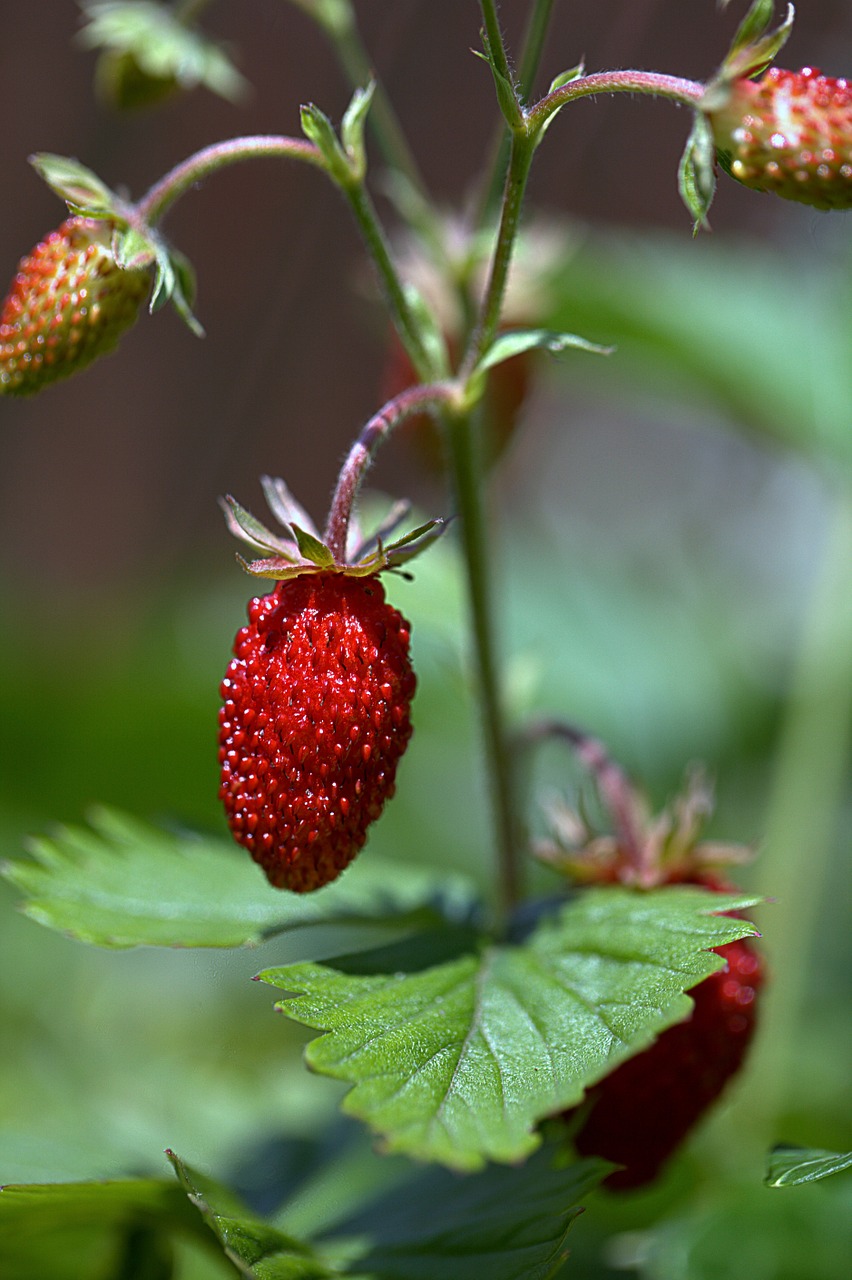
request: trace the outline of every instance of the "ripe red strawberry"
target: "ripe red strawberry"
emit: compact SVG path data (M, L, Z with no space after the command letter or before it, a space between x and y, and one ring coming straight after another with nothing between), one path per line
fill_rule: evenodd
M133 324L151 285L148 267L121 267L117 261L112 246L113 227L109 221L72 216L21 260L0 314L0 391L8 395L33 394L52 382L75 373L115 346L121 334Z
M409 709L416 682L409 658L409 624L387 601L379 579L331 571L307 573L280 582L272 593L249 603L248 624L238 632L222 689L224 705L220 713L221 795L233 834L263 868L272 885L298 892L311 892L336 878L364 844L368 825L378 817L393 791L397 764L412 734Z
M852 81L831 78L808 66L795 73L773 67L759 80L739 79L727 86L727 100L719 109L708 111L720 163L739 181L750 188L766 191L822 209L847 209L852 207Z
M651 1182L742 1065L755 1028L756 996L764 977L760 957L744 939L715 949L726 961L726 967L709 976L690 992L695 1005L688 1019L665 1030L649 1048L624 1062L589 1092L585 1105L591 1107L573 1141L581 1155L596 1155L626 1166L607 1177L608 1187L624 1190Z

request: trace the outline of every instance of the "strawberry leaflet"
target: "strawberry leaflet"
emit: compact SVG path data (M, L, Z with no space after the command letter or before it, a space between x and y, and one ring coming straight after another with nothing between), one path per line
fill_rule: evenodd
M260 974L261 980L292 993L278 1006L298 1023L327 1032L310 1043L305 1058L312 1069L354 1085L342 1105L383 1135L387 1149L465 1170L479 1169L487 1160L510 1162L525 1158L541 1141L534 1128L541 1119L578 1102L585 1088L608 1073L618 1062L646 1046L658 1032L687 1016L691 1002L682 994L721 966L721 959L707 950L755 932L750 923L710 913L753 905L754 898L712 894L689 886L644 893L615 888L589 891L540 926L524 946L494 946L415 973L342 972L320 964L293 965Z

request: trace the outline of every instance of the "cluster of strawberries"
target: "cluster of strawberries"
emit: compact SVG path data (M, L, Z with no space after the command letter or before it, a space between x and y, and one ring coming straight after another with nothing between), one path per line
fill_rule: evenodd
M233 835L260 865L274 886L303 894L333 881L355 856L394 789L396 769L411 735L410 705L416 684L410 661L408 623L386 600L380 581L343 563L323 563L278 583L270 594L252 600L222 687L220 722L221 796ZM694 1007L689 1019L663 1033L651 1047L624 1063L592 1091L577 1122L576 1145L581 1152L601 1154L626 1166L611 1179L615 1186L635 1186L649 1180L741 1064L754 1027L755 997L763 980L760 959L746 941L718 949L727 965L693 990ZM122 267L113 250L110 222L72 216L22 260L0 315L0 392L26 395L78 370L112 347L135 319L151 288L149 267ZM730 86L724 104L708 114L720 163L743 184L822 208L852 208L852 87L807 67L796 74L771 68L760 80L742 79ZM698 869L679 868L677 877L723 889ZM672 878L662 870L657 884Z

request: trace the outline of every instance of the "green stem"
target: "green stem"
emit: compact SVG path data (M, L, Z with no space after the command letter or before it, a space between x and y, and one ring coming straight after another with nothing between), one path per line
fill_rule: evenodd
M372 65L360 35L353 6L347 2L336 5L326 13L320 9L315 14L316 19L329 36L339 61L353 88L363 88L375 77ZM424 184L416 163L392 106L381 84L377 82L369 116L369 123L384 158L389 167L403 174L424 203L428 203Z
M209 175L233 164L263 157L270 157L303 160L327 171L327 166L318 148L308 141L285 136L259 135L232 139L205 147L177 165L148 190L136 206L137 214L150 226L155 225L179 198Z
M519 87L522 97L525 102L531 92L543 51L555 0L536 0L532 11L523 42L519 73Z
M385 298L401 341L420 379L429 382L443 371L436 370L422 339L420 325L410 305L394 263L388 242L371 199L362 182L346 185L344 192L356 219L379 276Z
M536 0L531 14L522 45L518 88L522 100L526 101L531 92L540 61L555 0ZM490 226L497 208L504 183L509 154L509 135L502 129L492 148L493 161L488 167L489 179L482 198L478 222L480 227Z
M482 0L480 4L486 36L492 61L495 69L510 84L515 83L511 72L494 0Z
M480 439L470 413L447 416L450 451L461 532L482 713L482 725L490 788L498 867L498 907L503 925L522 896L514 772L506 727L497 651L497 636L494 622L487 525L483 494L483 468L479 450Z
M493 341L498 329L513 251L520 225L520 217L530 168L535 148L535 142L526 134L515 132L512 136L509 164L504 192L500 223L492 259L488 282L479 320L468 347L459 376L467 378Z
M260 135L233 139L210 145L181 162L149 189L135 207L136 215L150 226L155 225L181 196L211 174L233 164L261 157L289 158L306 161L329 173L329 168L320 151L312 142L285 136ZM428 381L436 374L420 335L420 326L409 304L392 259L388 244L374 207L361 181L356 179L344 184L333 178L341 188L353 211L379 276L387 302L402 342L420 378Z

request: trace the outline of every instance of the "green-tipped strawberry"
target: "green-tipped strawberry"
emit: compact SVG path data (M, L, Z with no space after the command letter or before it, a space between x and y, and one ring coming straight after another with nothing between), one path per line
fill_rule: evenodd
M416 683L409 655L410 624L387 601L377 573L400 565L441 530L437 521L385 546L384 540L405 514L401 506L377 534L365 542L354 532L346 561L340 564L282 483L267 479L263 482L271 508L285 527L285 536L273 534L231 498L224 504L231 531L254 547L273 554L244 566L256 576L280 579L272 593L250 601L247 624L237 632L232 659L221 688L223 703L219 718L220 794L233 837L250 852L275 887L302 893L316 890L336 878L364 845L368 829L394 791L396 768L412 733L409 711Z
M852 81L830 78L807 66L796 73L772 67L757 81L745 78L723 81L710 89L704 110L711 124L720 165L745 186L827 210L852 208Z
M107 221L72 216L21 260L0 314L0 391L9 395L33 394L52 382L75 373L115 347L122 333L134 323L151 287L151 273L147 266L121 266L116 258L113 225Z

